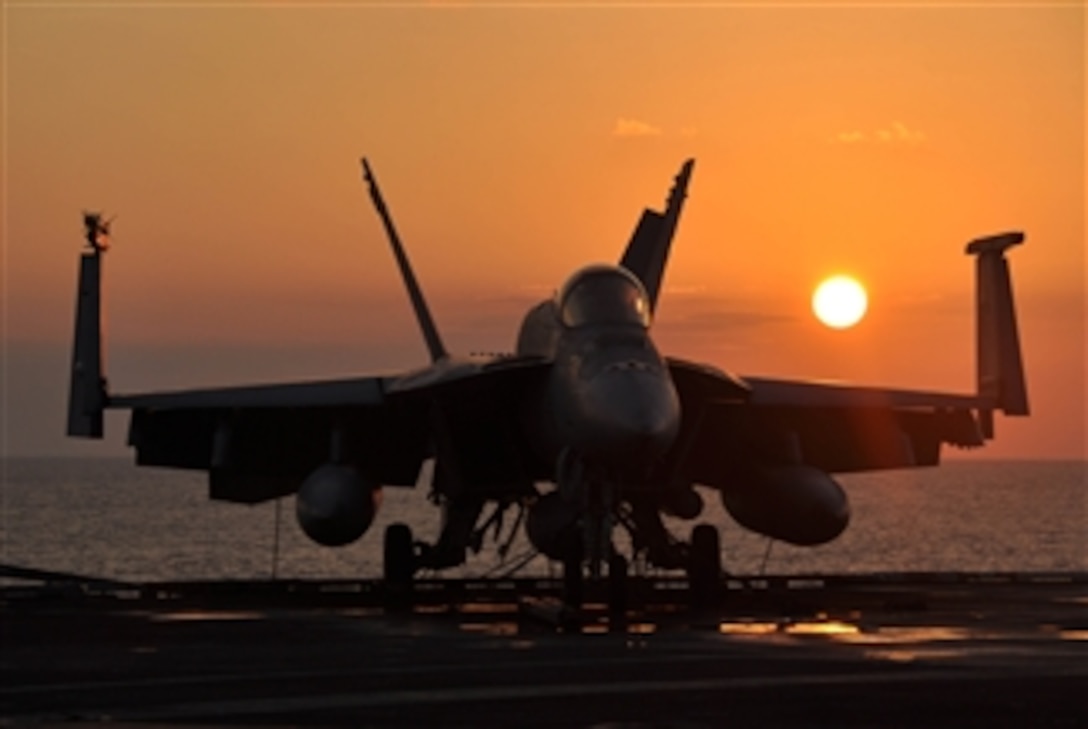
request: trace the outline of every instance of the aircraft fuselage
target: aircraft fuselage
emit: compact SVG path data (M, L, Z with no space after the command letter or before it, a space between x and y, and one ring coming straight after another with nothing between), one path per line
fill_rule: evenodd
M541 434L542 458L557 459L565 451L587 466L613 475L636 479L670 448L677 435L681 416L679 400L667 367L649 335L649 306L642 286L634 276L619 266L591 266L574 274L553 300L530 310L523 324L518 353L544 356L553 361L546 388L540 394L529 418L530 426Z
M549 382L548 398L561 442L589 464L598 465L612 471L634 475L649 466L671 446L678 432L680 419L679 400L667 369L646 331L633 325L603 325L567 332L560 340Z

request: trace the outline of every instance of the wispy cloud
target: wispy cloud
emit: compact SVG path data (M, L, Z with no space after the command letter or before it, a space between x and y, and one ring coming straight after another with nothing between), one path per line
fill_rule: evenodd
M695 333L710 335L721 334L740 329L746 329L768 325L778 325L791 322L795 317L782 314L738 309L721 309L709 311L696 311L688 313L681 313L670 320L668 326L673 332L690 334Z
M888 141L895 141L913 143L918 143L926 140L926 136L921 130L913 130L909 128L902 122L896 121L892 123L890 131L891 139Z
M696 295L701 296L706 294L707 290L707 286L702 284L687 285L675 284L673 285L666 285L664 288L664 295L669 296L689 296Z
M720 336L724 334L755 330L768 326L772 327L790 323L795 317L769 307L763 307L757 302L722 295L701 284L687 285L670 285L665 287L664 293L666 328L676 335Z
M909 127L901 121L894 121L888 127L884 127L871 131L852 130L839 132L830 140L834 143L849 144L871 143L886 144L918 144L926 140L926 136L924 132Z
M662 130L646 122L634 119L619 117L616 122L612 132L614 136L625 137L654 136L658 136L662 134Z
M852 143L865 141L866 137L864 133L856 130L855 131L841 132L836 135L835 140L842 143Z

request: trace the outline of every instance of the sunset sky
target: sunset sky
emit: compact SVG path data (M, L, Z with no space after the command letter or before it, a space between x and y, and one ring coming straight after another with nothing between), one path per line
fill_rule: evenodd
M3 18L3 452L9 454L121 454L126 421L111 417L107 444L77 443L63 437L81 210L100 209L117 216L107 261L109 380L117 392L387 372L424 363L426 352L359 173L358 156L368 154L448 345L461 352L510 350L522 312L586 262L617 260L644 205L660 206L684 158L698 159L653 332L663 351L737 372L968 392L974 389L973 264L963 245L977 235L1022 228L1028 241L1011 253L1033 416L997 422L998 438L981 456L1085 458L1085 6L982 7L897 4L635 7L569 4L474 7L469 2L310 6L234 3L60 4L7 2ZM815 284L832 273L854 274L869 290L869 313L858 326L837 332L818 323L808 307Z

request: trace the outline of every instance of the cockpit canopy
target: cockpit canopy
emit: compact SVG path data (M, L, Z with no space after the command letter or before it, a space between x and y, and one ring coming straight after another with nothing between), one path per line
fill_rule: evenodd
M557 306L560 319L566 327L606 324L632 324L647 328L650 324L650 308L648 296L641 282L627 269L617 266L600 264L586 267L572 275L557 294Z

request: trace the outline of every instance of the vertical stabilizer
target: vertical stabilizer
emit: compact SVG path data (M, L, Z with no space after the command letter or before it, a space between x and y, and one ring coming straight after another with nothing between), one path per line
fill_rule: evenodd
M636 275L643 284L650 298L651 309L655 309L672 241L683 204L695 159L688 159L683 165L669 194L665 211L661 213L645 209L622 257L621 265Z
M362 158L363 176L368 185L370 196L382 221L391 245L432 360L434 363L449 356L442 341L406 254L367 160Z
M1023 232L1009 232L977 239L968 244L965 253L976 256L977 336L977 362L978 394L992 401L995 409L999 409L1007 415L1029 415L1029 408L1009 266L1005 254L1006 249L1024 242Z
M81 254L78 283L67 433L71 436L98 438L103 437L103 411L107 400L106 383L104 378L101 330L101 284L103 255L107 247L108 223L102 221L100 215L88 213L83 215L89 249Z

